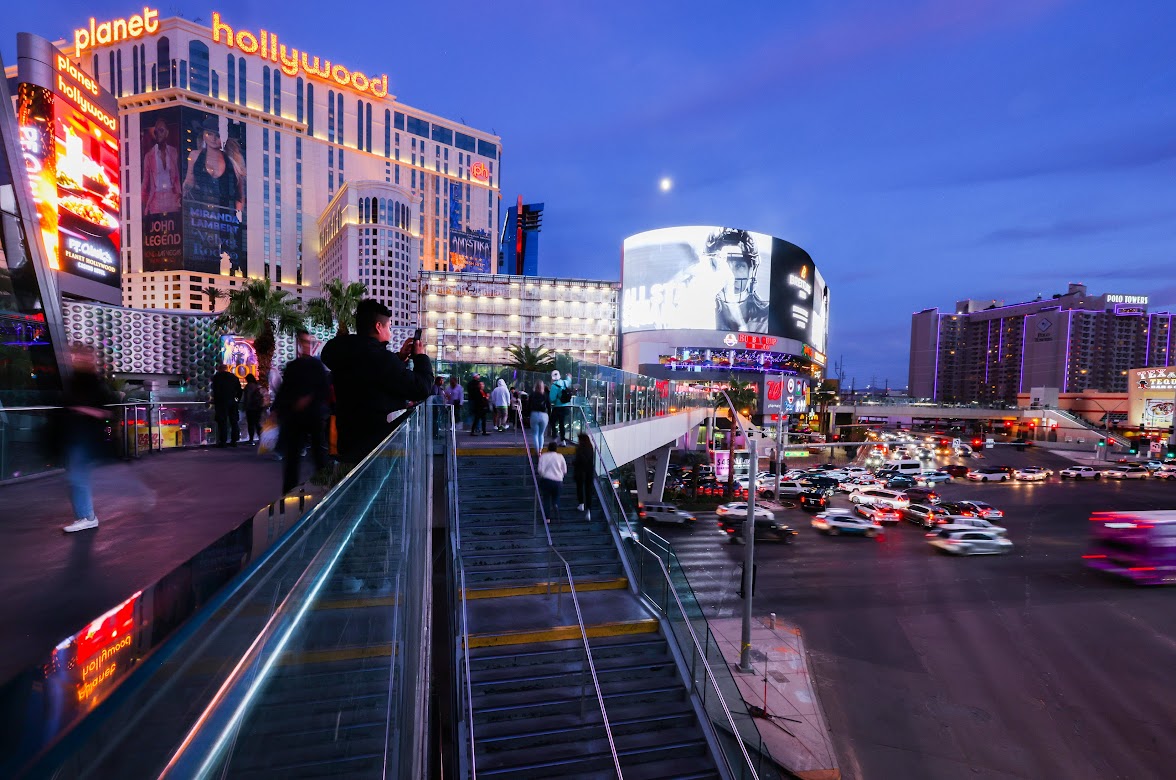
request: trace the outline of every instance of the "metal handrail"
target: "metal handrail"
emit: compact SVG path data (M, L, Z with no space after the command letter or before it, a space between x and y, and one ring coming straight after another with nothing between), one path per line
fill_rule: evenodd
M738 737L739 733L733 718L715 681L715 677L706 659L706 655L694 631L663 561L656 553L638 539L637 534L633 534L629 525L632 541L651 555L657 560L667 584L667 590L672 594L688 630L695 650L699 655L707 674L710 686L718 698L729 725L736 736L743 756L754 779L758 777L742 739ZM608 482L622 516L628 525L628 518L611 477ZM607 467L601 455L601 463L606 466L605 472L607 476ZM588 418L584 412L585 425L587 428ZM595 447L599 455L601 447Z
M456 415L453 405L448 405L450 421L450 446L446 456L450 470L450 514L453 524L453 534L454 560L456 565L460 588L461 610L461 629L462 659L464 668L466 709L469 737L469 754L470 780L476 780L476 752L474 748L474 721L472 701L472 678L469 653L468 608L465 573L461 550L460 513L457 498L457 488L458 474L456 466Z
M572 600L583 645L585 649L587 662L602 716L602 720L618 780L623 776L616 747L594 663L570 566L566 560L553 545L545 511L540 500L539 509L548 542L549 554L554 553L563 564L568 577L569 591ZM538 480L534 463L531 458L520 406L515 408L519 431L523 440L524 452L533 480L533 484L538 497ZM547 580L550 593L550 575Z

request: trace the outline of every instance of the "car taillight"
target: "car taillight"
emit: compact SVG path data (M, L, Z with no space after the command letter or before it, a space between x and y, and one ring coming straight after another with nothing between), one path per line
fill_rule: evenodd
M732 528L725 528L727 529L723 529L729 534L734 534L736 529Z
M1088 554L1081 557L1084 559L1105 559L1108 557L1103 554Z
M638 514L639 518L645 518L647 515L647 513L643 511L639 511Z

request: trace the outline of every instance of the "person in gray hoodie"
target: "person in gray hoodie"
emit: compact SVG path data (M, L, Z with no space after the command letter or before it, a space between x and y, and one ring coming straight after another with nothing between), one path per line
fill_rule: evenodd
M493 422L497 431L503 431L509 428L509 423L508 413L511 400L510 392L504 380L500 378L490 395L490 403L493 410Z

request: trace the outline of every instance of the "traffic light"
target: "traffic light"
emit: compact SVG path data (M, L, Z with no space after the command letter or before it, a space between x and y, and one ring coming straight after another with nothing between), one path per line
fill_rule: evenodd
M974 448L979 448L984 442L979 438L975 438L971 441Z
M1107 445L1106 444L1105 440L1100 440L1096 443L1098 447L1104 447Z

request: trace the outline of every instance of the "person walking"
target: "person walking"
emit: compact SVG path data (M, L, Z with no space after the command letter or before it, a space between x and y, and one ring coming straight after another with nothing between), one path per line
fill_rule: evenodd
M587 433L580 432L573 462L573 470L577 495L577 510L585 513L586 518L590 519L593 487L595 480L595 451L591 439Z
M391 311L376 299L363 299L356 307L356 333L333 337L323 348L320 360L331 370L336 400L336 425L340 459L346 464L357 464L382 442L397 426L388 419L393 412L404 409L409 401L422 401L429 396L434 379L431 361L425 353L425 342L409 338L401 346L399 354L390 352L386 346L391 337Z
M109 412L103 407L114 400L112 393L98 374L96 353L90 346L75 345L69 353L73 371L66 382L64 401L60 419L61 428L59 441L64 459L71 503L75 520L62 528L67 534L98 527L99 521L93 506L92 479L93 460L105 434Z
M437 404L433 410L433 434L434 438L440 438L442 434L443 426L441 415L442 406L448 405L447 391L444 377L440 376L436 376L432 390L432 396L436 398L435 404Z
M487 429L486 415L489 409L490 400L482 381L478 381L470 394L470 400L472 419L470 431L471 436L477 435L479 425L482 435L490 435Z
M472 431L475 417L474 398L477 394L481 379L479 373L474 373L466 385L465 390L465 397L469 406L470 430Z
M554 418L553 424L556 440L564 444L570 444L571 423L570 418L572 393L571 382L570 378L561 378L559 370L552 370L551 375L552 381L549 396Z
M299 330L296 335L296 358L288 363L283 372L283 379L274 404L281 429L280 437L283 453L283 494L290 492L301 482L301 456L309 438L312 462L317 473L327 467L325 429L330 380L325 365L313 354L315 341L313 336L305 330Z
M554 441L548 444L547 450L539 458L537 467L540 495L544 512L549 523L553 517L560 520L559 497L563 479L567 471L567 466L564 456L558 452L558 443Z
M496 431L505 431L508 420L508 411L511 399L509 390L504 380L500 378L490 395L490 402L493 409L493 418Z
M462 406L464 399L464 391L455 374L450 376L448 388L446 390L446 395L447 403L453 407L453 416L455 429L460 429L462 422Z
M260 440L261 426L261 418L265 405L265 398L256 375L250 374L246 378L246 384L243 392L242 401L246 418L248 439L250 444L256 444Z
M241 383L237 376L230 373L228 364L222 364L212 379L212 399L217 427L217 446L223 448L229 443L235 447L239 438L239 403L242 393Z
M542 452L545 433L548 426L551 407L545 383L540 379L536 384L533 393L530 397L530 409L531 431L534 441L536 455Z

